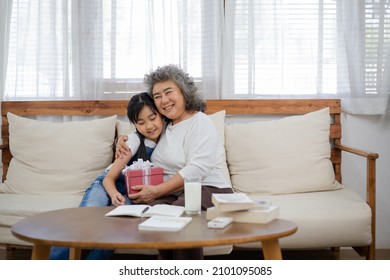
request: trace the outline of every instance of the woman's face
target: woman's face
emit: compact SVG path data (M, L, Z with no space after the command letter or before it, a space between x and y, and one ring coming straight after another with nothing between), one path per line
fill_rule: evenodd
M169 80L164 82L156 83L153 88L153 96L156 106L161 114L172 120L172 123L175 124L185 119L187 113L185 107L185 101L184 96L181 90L174 82Z
M148 106L144 106L140 112L138 117L138 121L135 124L136 128L138 131L140 133L145 137L155 142L157 142L162 132L163 128L163 121L161 115L157 113L157 114L152 111Z

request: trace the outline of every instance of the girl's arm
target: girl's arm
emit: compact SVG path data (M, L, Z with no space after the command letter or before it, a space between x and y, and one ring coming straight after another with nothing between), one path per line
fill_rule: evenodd
M123 169L130 160L132 156L132 152L128 152L128 154L116 159L113 164L103 181L103 185L104 187L111 199L112 204L116 206L125 204L125 199L122 194L118 192L115 182L119 177Z

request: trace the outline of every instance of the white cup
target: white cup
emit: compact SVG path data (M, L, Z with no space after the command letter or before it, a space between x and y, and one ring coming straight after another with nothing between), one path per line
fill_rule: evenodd
M189 178L185 178L184 190L185 202L185 212L189 215L199 215L201 211L201 188L202 190L201 182L201 178L197 177L187 177Z

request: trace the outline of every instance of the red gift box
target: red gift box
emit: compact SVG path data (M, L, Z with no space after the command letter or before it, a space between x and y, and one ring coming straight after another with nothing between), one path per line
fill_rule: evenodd
M157 167L150 167L152 168L144 169L133 170L131 169L127 169L124 174L127 192L127 194L133 194L139 192L132 189L131 186L142 185L157 185L163 182L163 168Z

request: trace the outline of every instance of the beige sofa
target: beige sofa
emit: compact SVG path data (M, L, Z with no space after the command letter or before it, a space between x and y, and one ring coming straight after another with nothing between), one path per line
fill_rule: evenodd
M280 240L282 249L303 249L353 247L362 255L369 259L375 258L375 161L379 155L346 147L341 145L340 100L335 99L317 100L208 100L208 111L217 128L226 150L226 165L220 166L231 181L235 191L247 193L255 199L269 201L280 207L280 218L292 220L298 224L298 233ZM113 142L116 135L129 133L132 129L125 119L127 101L37 101L17 102L2 102L2 134L3 182L0 187L0 244L7 247L31 245L14 237L10 230L13 224L28 216L45 211L78 206L85 190L96 176L100 174L113 158ZM341 185L341 151L351 152L367 159L367 196L362 198L350 187ZM229 254L234 249L259 249L261 245L257 243L205 248L205 255ZM76 115L83 119L62 122L30 119L37 115L67 116ZM155 254L148 250L135 253Z

